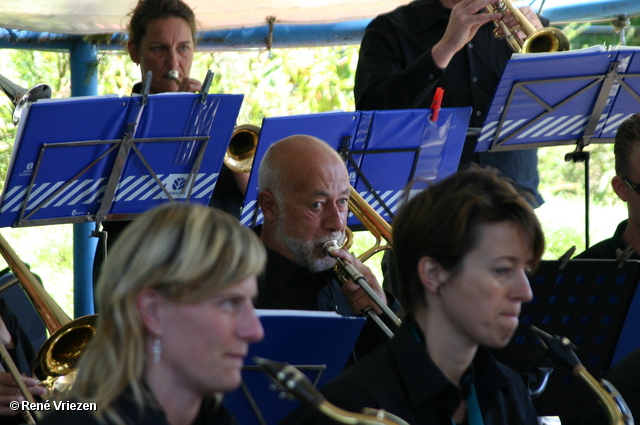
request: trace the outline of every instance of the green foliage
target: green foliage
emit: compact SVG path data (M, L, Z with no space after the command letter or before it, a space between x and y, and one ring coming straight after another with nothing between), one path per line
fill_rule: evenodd
M602 45L613 46L620 45L621 32L611 32L607 31L611 28L611 23L605 22L592 23L590 22L581 22L579 23L572 23L562 28L569 38L571 42L572 49L578 49L596 45ZM640 17L630 19L630 26L625 29L626 46L636 46L640 45Z
M45 83L51 86L54 97L68 97L70 93L69 55L64 53L21 50L0 50L0 66L3 75L16 85L28 89L40 83ZM0 177L0 190L2 190L16 132L16 128L12 122L12 118L14 107L11 101L5 96L0 96Z
M215 76L211 91L244 94L245 97L237 123L248 123L260 125L263 118L268 117L293 115L336 110L354 110L353 76L357 54L357 46L338 48L294 49L275 49L269 52L258 51L246 52L226 52L204 53L194 61L192 76L204 78L208 68L215 72Z

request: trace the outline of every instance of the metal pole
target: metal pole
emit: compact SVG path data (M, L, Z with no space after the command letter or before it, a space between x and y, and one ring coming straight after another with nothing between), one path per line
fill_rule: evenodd
M77 223L73 225L74 285L74 316L78 317L94 313L92 272L93 268L93 260L97 242L96 238L89 237L96 224L92 223ZM97 49L85 41L79 40L70 48L70 56L71 92L72 96L86 96L97 95L98 84L97 75Z

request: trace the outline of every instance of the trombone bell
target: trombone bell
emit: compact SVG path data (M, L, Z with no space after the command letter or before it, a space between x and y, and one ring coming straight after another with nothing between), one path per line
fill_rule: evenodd
M7 95L14 105L15 107L13 114L13 124L17 126L21 117L23 109L32 103L40 99L52 98L52 91L50 86L46 84L39 84L27 90L26 88L19 86L0 74L0 89Z
M33 374L47 390L46 398L55 398L60 394L66 393L74 383L77 370L77 364L81 355L86 348L88 342L96 335L97 314L78 317L60 328L47 339L37 354Z
M38 352L33 370L33 376L42 381L43 386L47 389L46 399L52 398L68 389L75 379L75 373L77 366L77 362L86 345L95 334L97 315L90 315L71 320L44 289L0 233L0 253L4 258L37 311L51 336L47 339Z
M232 171L246 173L250 172L255 154L260 132L260 128L254 125L246 124L235 128L231 137L227 152L225 153L224 162Z

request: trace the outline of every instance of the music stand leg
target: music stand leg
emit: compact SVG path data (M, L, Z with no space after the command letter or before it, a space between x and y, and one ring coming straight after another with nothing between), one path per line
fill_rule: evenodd
M586 155L584 160L585 164L585 249L588 249L590 245L590 178L589 165L590 161L590 157L589 152L584 152Z

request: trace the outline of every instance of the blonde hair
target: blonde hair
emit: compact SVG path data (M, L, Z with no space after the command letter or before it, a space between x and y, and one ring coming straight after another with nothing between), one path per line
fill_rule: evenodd
M78 376L70 396L83 401L96 403L97 409L95 416L102 421L110 420L116 423L123 423L114 406L117 397L128 387L131 391L135 402L142 408L146 400L142 382L145 363L145 331L135 303L138 295L143 289L153 288L173 302L195 303L246 278L261 273L266 262L265 250L260 240L251 230L240 225L237 219L222 211L196 204L171 203L153 209L139 217L127 227L111 250L98 282L96 295L99 314L96 334L81 357L78 368Z

